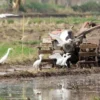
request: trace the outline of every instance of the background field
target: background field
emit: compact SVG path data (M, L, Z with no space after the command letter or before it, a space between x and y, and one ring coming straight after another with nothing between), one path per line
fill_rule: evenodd
M90 21L98 23L100 23L100 17L98 16L88 16L86 17L75 17L57 18L30 18L18 19L14 18L2 19L0 21L0 57L2 57L6 52L9 47L11 47L15 50L11 51L11 52L7 61L7 63L19 63L23 64L29 62L29 61L33 62L37 56L37 47L40 43L42 41L38 38L41 37L48 36L48 33L54 30L61 29L68 29L72 26L74 25L73 31L75 35L77 33L81 26L85 21Z

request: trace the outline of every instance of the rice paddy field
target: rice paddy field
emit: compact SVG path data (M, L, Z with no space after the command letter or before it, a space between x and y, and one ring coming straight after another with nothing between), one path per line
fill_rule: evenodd
M65 88L70 95L69 94L67 98L66 96L66 91L65 93L65 97L63 91L62 94L57 94L59 95L55 97L56 99L54 100L59 100L63 97L69 100L100 100L100 84L100 78L98 77L100 72L100 68L98 67L86 68L80 69L82 68L73 66L69 69L63 68L46 68L39 71L34 70L32 66L33 62L38 58L38 51L37 47L40 45L41 41L42 38L48 36L48 33L55 30L62 29L68 29L72 26L74 26L73 29L74 34L77 35L77 33L80 29L83 23L87 21L94 22L98 24L100 23L100 16L86 16L82 17L76 17L56 18L51 17L49 18L20 18L8 18L0 19L0 58L6 53L8 48L13 48L13 49L10 53L6 62L4 65L0 65L0 81L1 79L0 88L0 100L8 100L14 99L19 100L17 99L26 100L40 100L33 90L37 89L37 88L41 90L42 95L42 99L45 100L52 100L51 97L54 97L54 95L49 97L47 96L49 94L56 93L55 91L59 89L60 90L58 86L62 83L63 83ZM42 94L47 93L46 96ZM48 97L48 99L45 99L45 97ZM70 98L73 97L75 98Z

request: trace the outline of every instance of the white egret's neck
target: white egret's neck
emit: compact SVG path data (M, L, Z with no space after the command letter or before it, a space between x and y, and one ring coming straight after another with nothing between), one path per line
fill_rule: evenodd
M9 54L11 49L8 49L6 55L8 55Z
M42 60L42 56L39 56L39 59Z

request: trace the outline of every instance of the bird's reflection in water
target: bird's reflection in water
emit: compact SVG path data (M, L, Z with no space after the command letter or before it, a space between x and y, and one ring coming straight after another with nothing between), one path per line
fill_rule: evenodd
M69 100L70 95L70 91L65 88L64 83L61 84L60 83L57 89L33 89L33 93L35 94L36 98L36 100Z
M33 92L36 98L36 100L43 100L42 97L42 91L39 89L34 89L33 87Z
M59 100L57 99L62 100L69 100L70 95L70 91L68 90L64 87L64 83L60 84L58 89L54 90L51 91L52 96L54 100Z

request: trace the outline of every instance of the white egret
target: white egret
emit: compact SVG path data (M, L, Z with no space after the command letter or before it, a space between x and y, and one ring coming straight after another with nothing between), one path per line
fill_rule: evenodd
M60 53L56 53L49 56L50 59L56 59L57 61L56 60L56 65L61 65L61 64L63 60L63 55L62 57Z
M14 14L4 13L6 14L0 14L0 18L4 18L8 17L12 16L10 17L15 16L19 16Z
M60 53L56 53L49 56L50 59L56 59L57 61L56 60L56 65L67 66L67 63L66 63L69 58L71 57L70 53L63 54L63 56L60 55Z
M7 52L0 60L0 64L4 64L7 59L10 52L10 50L14 49L12 48L8 48Z
M63 60L61 64L63 66L68 66L66 62L67 62L67 60L71 57L70 53L67 53L63 55Z
M71 34L68 33L71 31L67 30L62 30L64 31L61 31L60 35L59 33L57 34L49 33L49 35L53 38L51 39L56 39L58 42L57 46L63 46L65 44L70 44L72 42L72 38Z
M39 57L40 58L33 63L33 67L36 69L38 69L40 65L42 60L43 54L40 54Z

